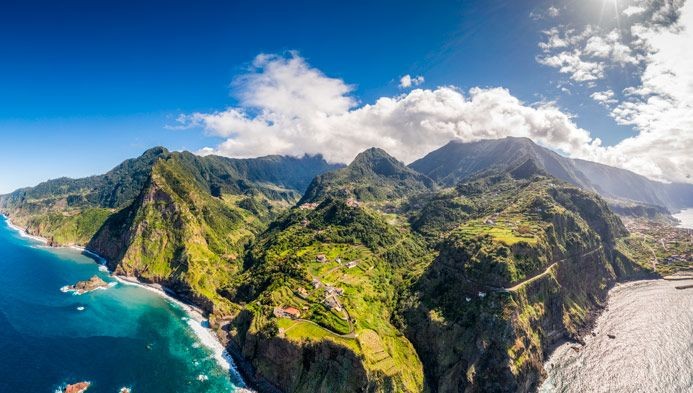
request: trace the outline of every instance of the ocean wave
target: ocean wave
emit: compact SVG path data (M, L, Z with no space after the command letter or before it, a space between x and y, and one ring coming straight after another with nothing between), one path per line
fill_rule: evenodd
M201 322L190 319L187 322L201 343L206 347L212 351L212 356L221 367L231 373L236 381L243 381L243 380L235 365L231 356L221 343L218 340L211 330L203 326Z

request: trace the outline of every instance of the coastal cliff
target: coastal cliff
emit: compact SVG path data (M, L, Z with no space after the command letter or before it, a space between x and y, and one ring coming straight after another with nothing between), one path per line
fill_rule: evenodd
M130 160L103 176L69 181L65 179L0 197L0 209L31 233L48 237L54 245L81 244L105 258L110 269L117 274L163 285L182 299L202 307L247 379L263 392L309 392L534 391L544 377L542 365L552 347L564 340L580 341L604 305L608 289L617 281L652 275L651 271L632 262L624 246L628 231L599 196L548 175L544 165L522 154L511 167L480 169L457 183L439 184L378 149L365 150L348 167L330 165L320 158L267 157L243 161L152 149L139 159ZM128 175L134 177L132 188L119 185Z

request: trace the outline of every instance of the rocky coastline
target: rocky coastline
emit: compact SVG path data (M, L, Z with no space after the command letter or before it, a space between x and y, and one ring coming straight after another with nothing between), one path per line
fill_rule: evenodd
M158 283L150 283L141 281L138 277L115 274L112 270L109 274L121 284L136 286L154 293L181 308L194 323L188 323L202 344L212 350L220 366L241 377L240 379L253 389L248 389L241 387L237 388L236 392L252 392L256 385L251 366L248 361L239 356L239 352L231 354L233 349L229 350L229 340L220 336L221 329L211 329L209 319L205 316L209 314L199 305L178 296L176 292ZM95 252L79 245L60 245L49 239L32 233L14 224L7 213L0 213L0 217L4 218L8 226L19 233L23 237L28 238L54 248L69 248L80 252L92 258L101 266L108 266L107 259ZM82 294L109 285L104 281L95 275L92 278L61 288L64 292L72 291L78 294ZM75 392L84 392L89 386L89 382L82 390L75 390ZM67 386L77 386L77 384Z

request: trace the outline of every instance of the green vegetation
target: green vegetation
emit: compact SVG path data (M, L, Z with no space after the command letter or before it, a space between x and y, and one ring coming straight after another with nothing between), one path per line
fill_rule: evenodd
M324 174L315 178L302 198L300 203L313 202L318 202L327 197L352 197L359 201L372 201L395 200L414 193L428 191L434 186L433 180L407 167L381 149L371 148L359 154L348 167Z
M0 197L0 210L9 214L14 221L60 244L82 243L107 258L112 270L162 284L210 312L212 321L235 350L249 360L258 375L282 391L363 391L385 392L530 390L540 382L544 350L562 336L577 338L589 327L597 310L603 306L608 289L617 279L647 275L641 256L649 246L660 260L691 245L667 242L667 256L645 237L629 236L622 223L599 197L547 175L552 154L540 165L523 149L506 168L473 162L444 174L450 156L426 161L426 169L449 186L441 189L429 179L376 148L363 152L348 167L335 170L320 157L293 158L274 156L243 160L151 149L139 158L127 161L105 175L82 179L59 179Z
M58 244L70 244L85 245L102 225L112 213L112 210L104 208L88 208L78 213L66 213L52 212L44 214L30 215L22 220L25 226L31 228L33 234L42 236Z

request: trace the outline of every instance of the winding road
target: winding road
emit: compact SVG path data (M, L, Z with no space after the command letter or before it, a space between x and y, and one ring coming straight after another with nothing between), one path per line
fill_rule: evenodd
M492 287L491 290L498 292L504 292L508 293L517 291L522 287L539 279L549 274L551 269L559 264L568 260L580 257L586 257L599 251L604 247L601 245L593 250L587 252L580 255L576 255L572 256L559 260L555 261L551 264L542 272L536 275L518 283L512 287L504 288Z

